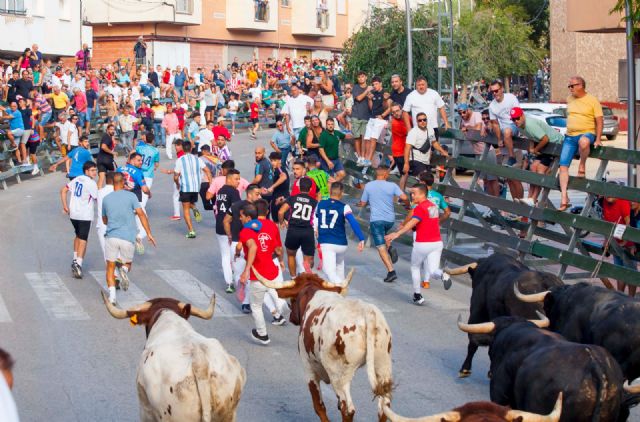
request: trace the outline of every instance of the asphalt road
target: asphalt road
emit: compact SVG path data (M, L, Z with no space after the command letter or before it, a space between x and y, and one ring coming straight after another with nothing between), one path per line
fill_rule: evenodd
M135 385L136 368L145 340L144 329L130 326L127 320L115 320L107 312L98 293L104 282L102 257L93 226L84 265L85 277L81 281L71 278L72 226L60 208L58 191L66 181L61 172L40 178L33 178L0 193L0 264L0 345L16 358L14 395L23 421L138 421L138 403ZM265 347L251 342L252 318L240 313L234 295L225 295L212 214L206 214L203 222L197 225L198 237L194 240L186 239L184 221L171 222L171 182L169 176L158 174L147 209L158 246L135 258L131 279L136 288L120 294L119 301L124 304L155 297L172 297L204 307L210 290L217 292L219 306L212 321L189 320L198 332L218 339L230 353L237 357L247 372L247 381L238 410L238 421L317 421L304 379L297 348L298 327L288 324L282 327L268 326L272 344ZM424 292L426 303L421 308L412 304L408 261L401 259L397 266L399 280L391 285L381 282L386 273L373 248L358 254L353 243L347 258L347 266L357 268L350 295L375 303L384 313L393 334L394 410L409 417L446 411L469 400L489 400L488 359L485 348L476 355L473 376L462 381L456 376L466 352L466 335L456 329L457 314L467 316L470 287L457 281L446 293L438 282ZM251 179L253 169L253 146L269 144L267 132L261 132L258 141L250 141L246 134L238 135L230 146L244 178ZM361 368L351 385L358 421L374 420L376 409L365 373ZM329 387L322 389L331 420L340 420L335 396ZM171 167L162 149L162 167Z

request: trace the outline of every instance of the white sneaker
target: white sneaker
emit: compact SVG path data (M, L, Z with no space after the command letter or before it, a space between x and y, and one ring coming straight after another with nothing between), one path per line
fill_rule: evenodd
M360 167L361 167L365 164L363 164L364 160L363 157L357 156L357 158L356 165Z
M525 204L532 207L535 206L535 200L532 198L521 198L519 201L520 203Z
M113 305L115 306L116 304L116 298L115 294L111 295L110 293L109 298L109 302Z
M119 267L118 266L118 271L120 278L120 286L123 291L127 291L129 286L129 283L128 272L125 266L124 265Z
M33 169L31 173L31 174L35 176L35 175L39 174L40 170L38 164L35 164Z

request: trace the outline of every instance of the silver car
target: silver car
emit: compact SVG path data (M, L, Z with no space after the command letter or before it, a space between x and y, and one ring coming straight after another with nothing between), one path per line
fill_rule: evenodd
M619 124L618 117L614 115L613 111L608 107L604 106L602 107L604 119L603 124L603 135L609 140L615 140L619 131Z

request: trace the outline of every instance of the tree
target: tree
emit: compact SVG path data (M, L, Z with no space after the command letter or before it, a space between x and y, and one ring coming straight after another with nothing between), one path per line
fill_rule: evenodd
M633 22L633 26L631 30L632 36L634 35L636 30L635 26L640 22L640 0L628 0L629 4L630 13L631 21ZM610 14L615 13L619 13L623 14L625 21L628 17L626 14L626 0L617 0L617 2L613 9L610 12Z
M513 16L522 22L531 25L532 30L529 36L536 46L544 48L548 50L550 41L549 32L549 0L481 0L478 4L478 9L484 9L501 10Z

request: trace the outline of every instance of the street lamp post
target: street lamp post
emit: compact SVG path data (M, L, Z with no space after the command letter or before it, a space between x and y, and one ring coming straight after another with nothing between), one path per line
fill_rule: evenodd
M411 11L410 0L405 0L406 10L405 17L406 15L406 23L407 45L407 52L408 82L408 86L412 88L413 86L413 63L412 40L412 34Z

